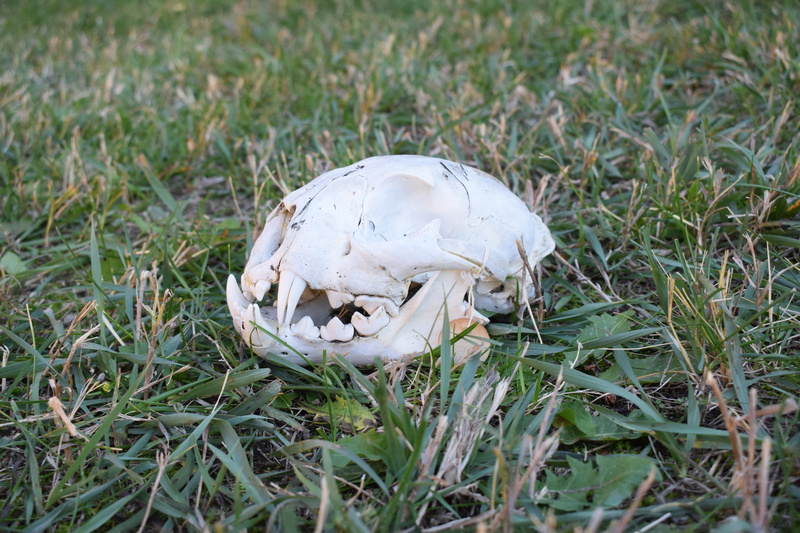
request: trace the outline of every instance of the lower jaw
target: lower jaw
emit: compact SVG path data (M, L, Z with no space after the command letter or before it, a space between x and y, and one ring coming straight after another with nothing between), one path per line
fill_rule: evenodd
M276 340L273 344L265 346L251 346L253 352L262 357L269 359L269 354L274 354L289 362L300 365L319 364L327 360L335 354L341 355L353 364L359 366L377 364L384 360L394 360L409 356L416 355L425 351L427 339L420 335L418 341L411 348L406 342L402 351L392 346L384 344L374 337L357 337L345 343L341 342L314 340L313 344L301 336L284 336L279 333L280 341Z

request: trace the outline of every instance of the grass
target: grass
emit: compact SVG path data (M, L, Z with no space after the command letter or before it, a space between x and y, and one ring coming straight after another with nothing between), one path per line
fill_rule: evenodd
M795 399L800 388L800 159L800 6L795 2L558 2L405 2L383 7L359 1L202 2L22 2L0 6L0 418L0 526L3 531L142 531L232 531L270 527L284 531L444 531L449 529L571 531L787 531L800 521L800 436ZM429 154L472 164L502 179L545 218L559 246L541 266L540 294L529 312L494 320L490 356L454 367L448 340L416 360L374 368L354 368L340 357L309 369L252 356L233 330L224 301L224 279L239 272L267 213L284 194L329 168L388 152Z

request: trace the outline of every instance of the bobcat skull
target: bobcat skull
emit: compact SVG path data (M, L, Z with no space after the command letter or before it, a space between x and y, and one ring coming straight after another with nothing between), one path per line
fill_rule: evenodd
M481 171L445 160L419 156L386 156L370 158L345 168L329 171L287 196L269 216L246 264L240 288L232 274L227 281L227 301L236 328L256 354L276 353L298 364L321 361L324 353L341 353L357 365L374 363L375 358L392 359L424 352L441 334L445 307L450 321L466 319L484 324L489 321L478 310L502 313L512 312L517 297L528 299L534 290L519 250L523 250L530 266L554 250L554 243L545 224L499 181ZM277 289L271 298L268 291L276 283Z

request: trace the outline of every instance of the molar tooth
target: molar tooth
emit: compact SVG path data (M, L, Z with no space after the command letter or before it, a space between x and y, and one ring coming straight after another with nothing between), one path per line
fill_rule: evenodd
M312 339L320 337L320 328L314 326L313 320L309 316L305 316L296 323L290 326L291 331L297 334L303 335Z
M331 290L326 290L327 297L330 304L333 309L339 309L342 305L354 302L354 296L350 294L342 292Z
M338 317L333 317L327 324L320 327L320 336L323 340L330 341L342 341L346 342L351 340L354 338L355 332L354 327L350 324L343 324Z
M399 314L399 307L390 299L381 297L361 295L357 297L354 302L356 306L360 307L367 311L370 315L374 314L377 310L383 307L388 314L392 317L397 317Z
M280 275L277 300L276 304L277 310L277 316L279 325L284 325L290 323L296 308L299 300L307 286L306 281L296 274L290 271L282 271Z
M244 316L244 338L250 346L267 346L273 342L268 334L277 335L277 329L264 319L257 304L250 304L247 309Z
M264 280L258 280L253 288L253 294L258 301L261 301L269 290L271 285L268 281Z
M368 318L356 311L351 318L351 323L359 334L365 336L370 336L374 335L389 324L390 318L385 308L381 306Z

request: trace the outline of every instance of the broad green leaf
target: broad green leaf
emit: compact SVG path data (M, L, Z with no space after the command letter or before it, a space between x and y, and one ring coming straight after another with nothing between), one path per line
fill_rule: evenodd
M374 428L361 433L342 438L336 443L351 451L359 456L372 461L377 461L381 459L385 453L386 447L386 437L384 433L379 433ZM350 462L345 456L339 456L345 460L340 463L341 466Z
M567 427L570 425L576 427L578 431L584 435L590 435L594 434L596 427L592 415L586 411L580 402L571 401L563 403L557 414L553 424L557 427Z
M303 441L297 442L280 449L285 454L293 454L300 453L317 448L327 448L345 456L355 463L377 484L384 494L388 495L390 491L380 476L360 457L345 447L338 444L319 439L311 439Z
M582 342L607 337L619 333L630 331L630 324L629 317L632 312L626 312L615 315L604 313L602 315L589 317L590 325L583 329L578 336L578 340Z
M553 424L561 428L560 441L565 444L571 444L578 441L610 441L635 438L641 435L641 431L637 431L617 423L614 419L604 415L602 411L597 411L600 416L595 416L585 410L581 402L569 402L566 409L559 410ZM639 410L631 412L631 419L645 419Z
M26 270L25 264L19 256L13 252L8 251L0 257L0 268L4 269L6 273L12 276L18 275Z
M302 407L307 411L314 414L314 422L324 424L333 421L335 425L344 431L350 433L362 431L368 428L375 427L376 423L375 418L367 408L354 399L350 398L346 399L340 396L336 396L333 401L329 401L318 407L307 405Z
M597 456L594 461L584 463L571 456L566 457L571 471L567 474L558 476L551 471L547 471L545 485L549 491L556 493L557 497L551 504L554 508L565 511L576 511L597 507L617 507L633 495L638 487L655 466L655 461L648 457L637 455L616 454ZM657 477L660 481L660 473Z
M670 370L679 371L681 370L680 364L672 354L668 353L661 353L656 355L641 358L629 359L630 363L635 375L641 383L659 383L663 377L665 372ZM599 374L599 377L610 382L616 383L620 383L625 380L626 376L619 364L615 362L612 366Z
M589 495L590 490L596 483L597 476L591 463L584 463L571 456L567 456L567 461L571 471L564 475L558 476L551 470L545 470L545 485L549 492L553 493L554 501L549 502L552 508L563 511L580 511L590 506Z
M616 454L612 455L600 455L596 457L598 472L598 488L594 491L593 504L605 507L615 507L619 505L626 499L633 496L634 492L642 482L656 466L655 461L648 457L637 455ZM660 474L656 473L656 480L660 480Z
M582 329L576 338L576 342L583 346L589 341L600 340L601 342L615 335L627 333L630 331L630 322L629 320L630 312L615 315L611 315L607 313L597 316L588 316L589 324ZM602 353L603 349L582 349L566 354L565 363L572 368L593 357L597 357Z

